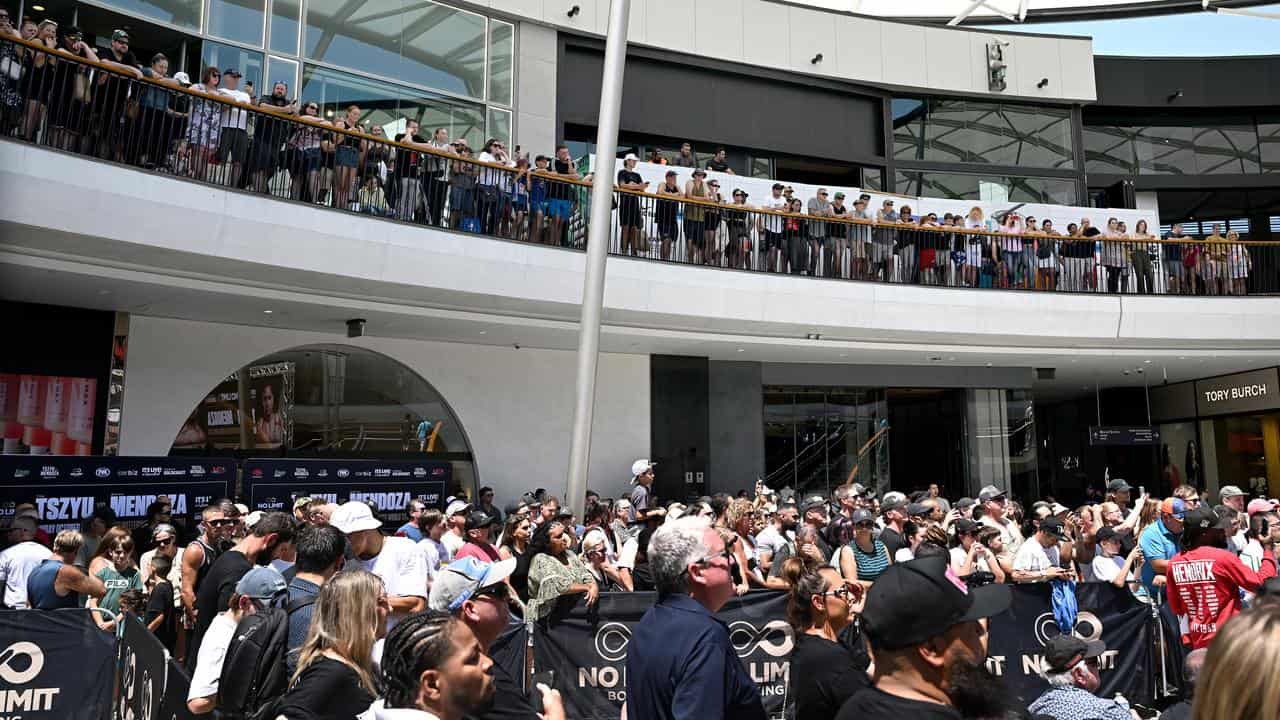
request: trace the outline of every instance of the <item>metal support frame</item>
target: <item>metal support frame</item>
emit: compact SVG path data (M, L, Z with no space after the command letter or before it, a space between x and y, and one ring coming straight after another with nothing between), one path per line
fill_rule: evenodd
M596 163L592 187L586 263L577 357L577 377L566 494L563 501L578 517L582 517L588 473L604 288L612 219L613 171L615 165L626 54L626 45L630 0L611 0L603 72L596 146Z

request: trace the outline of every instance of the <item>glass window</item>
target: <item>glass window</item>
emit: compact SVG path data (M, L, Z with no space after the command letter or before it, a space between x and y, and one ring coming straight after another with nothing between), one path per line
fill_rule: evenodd
M1195 132L1194 128L1173 126L1153 126L1139 129L1135 139L1135 149L1139 170L1142 174L1192 174L1196 173L1193 140Z
M269 51L293 55L298 54L298 42L300 7L300 0L272 0L269 30Z
M239 89L246 90L247 83L252 83L255 89L261 88L263 65L263 53L210 41L203 41L201 61L203 67L215 67L221 70L232 68L239 69L243 76ZM196 74L192 73L194 81Z
M1065 108L1043 107L942 99L894 98L891 106L894 128L894 156L899 159L1010 165L1050 168L1073 168L1074 160L1070 111Z
M882 492L888 489L890 464L888 436L882 433L875 442L870 442L889 419L887 393L883 389L853 388L765 387L763 393L764 411L765 483L772 488L793 487L798 496L815 492L827 494L835 487L844 483L855 464L859 469L857 481Z
M1260 146L1260 153L1262 172L1268 173L1280 172L1280 122L1273 123L1258 123L1257 130Z
M106 6L129 13L199 32L203 4L202 0L103 0Z
M210 0L207 32L211 35L257 47L263 46L264 16L264 0Z
M883 191L884 187L884 170L877 168L863 168L862 173L862 189L874 191Z
M512 102L512 73L514 49L514 28L512 24L494 20L490 20L489 80L489 100L494 103L510 106Z
M491 107L488 111L488 137L500 139L509 147L511 146L511 112L506 110Z
M1261 172L1257 133L1253 125L1236 126L1220 125L1212 127L1198 128L1193 139L1197 173L1202 174L1257 174Z
M453 138L465 137L473 148L483 146L485 127L485 111L482 105L438 97L422 91L403 87L325 68L306 66L303 75L302 100L320 103L325 113L354 104L361 108L363 121L391 128L400 127L399 122L403 116L418 120L425 135L437 127L446 127Z
M1085 149L1085 172L1130 174L1136 172L1136 158L1134 152L1134 130L1130 128L1106 126L1084 126L1083 131L1083 138Z
M773 178L771 159L766 157L759 157L751 156L749 164L748 176L759 178Z
M296 61L270 56L268 58L266 79L259 95L264 96L270 94L276 82L284 82L287 87L286 97L291 99L295 97L297 90L297 78L298 66Z
M415 84L479 98L484 95L485 71L486 20L483 16L427 1L404 2L400 0L311 0L307 4L305 53L309 58Z
M992 176L974 174L925 171L897 171L896 176L896 192L927 197L962 200L980 200L994 202L1021 202L1072 205L1076 204L1077 198L1075 181L1070 179L1030 177Z

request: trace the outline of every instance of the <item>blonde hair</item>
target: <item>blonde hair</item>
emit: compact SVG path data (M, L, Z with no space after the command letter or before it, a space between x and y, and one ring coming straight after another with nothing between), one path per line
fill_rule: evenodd
M73 529L66 529L59 532L54 539L53 544L54 551L58 553L67 553L76 552L83 546L83 537L81 533Z
M1280 720L1280 677L1273 670L1280 661L1280 606L1254 608L1228 621L1214 638L1197 682L1193 712L1193 717L1217 720Z
M325 651L329 651L357 673L361 686L373 695L378 696L373 679L372 651L376 640L378 623L386 622L378 617L378 604L384 590L383 582L378 576L361 569L350 569L336 575L323 585L315 603L311 622L306 639L301 647L297 667L291 685L310 664L325 656Z

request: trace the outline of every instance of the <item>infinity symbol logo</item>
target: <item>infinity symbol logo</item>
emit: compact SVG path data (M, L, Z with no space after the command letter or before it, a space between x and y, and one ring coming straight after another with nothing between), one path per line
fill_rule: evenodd
M602 659L611 662L618 662L626 657L627 649L631 636L630 628L625 624L617 622L609 622L600 626L595 637L595 643L596 651Z
M19 641L0 651L0 678L11 684L18 685L27 683L35 679L43 669L44 663L43 651L33 643L25 641ZM29 658L26 670L18 670L13 667L13 660L20 655L25 655Z
M1103 627L1101 620L1093 612L1083 611L1077 614L1076 623L1071 634L1081 639L1088 641L1101 639ZM1041 614L1036 620L1034 628L1034 634L1042 646L1046 646L1048 641L1061 633L1052 612Z
M740 658L746 657L758 649L773 657L785 657L792 651L794 640L793 630L786 622L779 620L771 620L759 629L745 621L737 621L729 625L730 640Z

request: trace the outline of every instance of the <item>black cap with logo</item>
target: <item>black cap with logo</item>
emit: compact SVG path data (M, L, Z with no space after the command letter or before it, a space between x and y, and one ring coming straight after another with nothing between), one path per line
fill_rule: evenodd
M1095 640L1087 641L1068 634L1060 634L1050 639L1046 644L1044 654L1045 661L1047 666L1046 671L1052 673L1065 673L1083 660L1099 657L1106 651L1106 646L1103 642Z
M949 566L949 557L935 556L891 565L879 576L868 592L863 618L865 628L873 649L895 650L911 647L943 633L955 625L999 614L1007 610L1011 602L1011 590L1007 585L995 584L970 589Z

